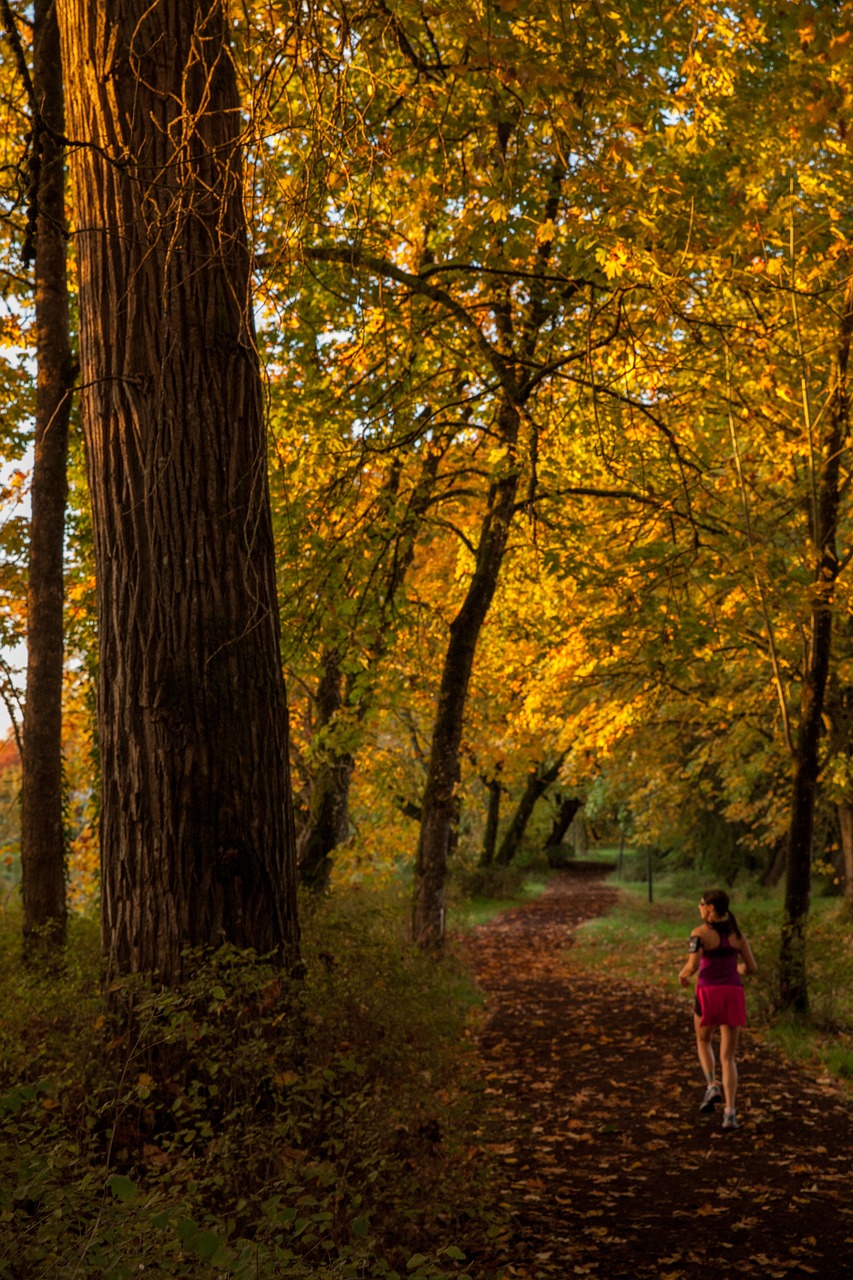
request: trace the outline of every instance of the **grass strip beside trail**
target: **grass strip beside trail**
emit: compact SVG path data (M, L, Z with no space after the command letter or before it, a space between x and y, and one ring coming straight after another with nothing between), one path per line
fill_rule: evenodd
M497 867L475 868L458 874L451 883L448 896L448 918L451 929L465 931L483 924L512 908L534 900L545 891L554 873L547 867L537 866L531 867L511 866L506 868Z

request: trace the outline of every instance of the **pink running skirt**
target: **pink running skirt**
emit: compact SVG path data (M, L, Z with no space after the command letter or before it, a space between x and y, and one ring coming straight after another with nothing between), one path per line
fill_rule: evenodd
M746 1012L744 991L741 985L710 985L696 987L696 996L701 1012L701 1026L718 1026L738 1027L746 1025Z

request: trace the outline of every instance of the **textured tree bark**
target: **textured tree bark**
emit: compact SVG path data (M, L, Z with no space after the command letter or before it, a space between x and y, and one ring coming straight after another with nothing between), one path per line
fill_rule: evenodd
M564 756L549 766L540 764L528 774L524 791L511 821L505 833L496 857L497 865L508 866L516 854L530 818L537 802L547 789L557 778Z
M849 398L847 372L853 324L853 275L846 284L831 393L829 426L822 443L816 507L817 527L814 532L817 561L812 599L810 652L802 686L800 719L796 743L784 910L780 952L780 1008L806 1015L809 1007L806 961L806 931L810 902L811 855L815 805L819 774L819 748L827 680L831 655L835 579L840 569L836 546L841 458L849 430Z
M288 772L287 713L281 669L261 383L253 331L239 136L240 106L228 45L226 8L217 0L58 0L71 136L78 142L70 159L76 197L84 419L93 519L99 618L99 726L103 784L101 837L103 942L116 968L157 973L169 983L181 975L183 948L227 942L295 958L298 936L295 900L295 844Z
M499 411L499 435L508 445L510 457L505 473L491 485L486 516L478 548L476 563L463 604L450 625L450 637L442 671L422 808L422 820L415 869L415 889L413 911L413 939L426 950L441 945L444 926L444 895L447 859L456 812L455 790L459 777L459 753L467 695L479 636L497 586L511 523L518 483L518 471L514 459L519 423L519 407L506 395Z
M63 657L64 533L67 486L67 451L73 377L70 343L66 253L64 150L54 137L64 135L64 106L58 25L53 0L35 0L32 81L34 103L33 145L41 157L35 193L37 212L35 243L35 316L37 351L37 377L34 458L32 470L27 641L27 691L24 715L21 830L24 945L28 952L39 943L62 945L65 936L66 900L61 748Z

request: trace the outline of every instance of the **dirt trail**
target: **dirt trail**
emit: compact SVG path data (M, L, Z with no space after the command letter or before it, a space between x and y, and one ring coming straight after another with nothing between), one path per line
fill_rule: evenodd
M853 1110L841 1097L747 1037L742 1045L739 1105L743 1126L733 1134L721 1131L719 1114L708 1120L697 1112L703 1089L693 1046L687 999L573 972L566 951L578 923L606 911L616 897L594 868L581 866L557 877L541 898L478 928L466 948L486 998L486 1021L479 1041L484 1074L499 1116L491 1145L503 1169L502 1200L513 1209L513 1238L498 1260L514 1280L545 1280L573 1276L685 1278L707 1272L778 1277L815 1276L829 1280L853 1275Z

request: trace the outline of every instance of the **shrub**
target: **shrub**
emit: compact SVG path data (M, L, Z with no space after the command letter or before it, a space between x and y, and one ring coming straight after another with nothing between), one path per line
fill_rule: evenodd
M459 972L418 955L400 936L398 902L353 892L306 915L303 978L290 980L266 960L230 948L188 958L188 978L180 992L124 979L101 998L94 929L81 923L73 930L68 963L61 974L35 975L18 962L7 926L0 1040L4 1083L0 1106L0 1277L88 1280L137 1276L312 1277L316 1280L411 1275L423 1280L468 1274L462 1263L490 1223L483 1171L470 1154L476 1099L462 1031L469 994Z

